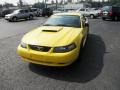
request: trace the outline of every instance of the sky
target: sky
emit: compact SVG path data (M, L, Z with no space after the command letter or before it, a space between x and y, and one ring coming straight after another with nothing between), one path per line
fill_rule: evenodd
M12 3L15 5L17 5L17 2L20 0L0 0L0 4L4 4L5 2ZM34 4L34 3L39 1L40 2L44 1L42 0L21 0L24 2L30 4ZM93 0L96 1L100 1L98 0ZM51 0L48 1L51 2ZM61 0L57 0L59 1ZM75 1L77 0L73 0ZM99 0L101 1L103 0ZM54 0L54 1L55 1L56 0Z

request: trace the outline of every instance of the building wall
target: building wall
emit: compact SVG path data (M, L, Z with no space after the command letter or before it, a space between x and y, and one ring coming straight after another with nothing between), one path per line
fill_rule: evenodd
M75 9L84 8L91 7L91 5L87 3L81 3L77 4L73 3L70 3L66 5L65 4L64 9Z
M72 0L66 0L69 2L67 3L72 3Z

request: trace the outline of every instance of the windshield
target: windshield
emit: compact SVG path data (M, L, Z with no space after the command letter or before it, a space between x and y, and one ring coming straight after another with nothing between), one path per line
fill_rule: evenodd
M54 15L56 16L52 16L44 25L45 26L61 26L74 27L79 27L79 29L81 24L80 23L80 17L79 16L67 15Z
M110 11L112 7L110 6L106 6L101 9L104 11Z
M20 10L16 10L12 12L16 14L19 13Z

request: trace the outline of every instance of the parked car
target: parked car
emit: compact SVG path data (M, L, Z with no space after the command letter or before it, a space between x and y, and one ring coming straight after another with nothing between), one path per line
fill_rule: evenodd
M48 17L52 15L53 14L53 10L49 8L45 8L43 9L42 10L42 16L45 17L43 16L48 16Z
M89 31L89 24L86 18L82 15L78 13L58 13L60 14L55 14L49 18L47 22L42 26L28 33L23 37L19 46L18 47L18 53L23 59L23 60L27 61L31 63L39 64L49 66L66 66L72 64L78 58L81 51L85 44Z
M41 16L42 12L42 10L37 8L30 8L30 12L33 14L35 14L33 15L38 17Z
M68 9L58 8L58 9L53 11L53 14L61 13L68 12Z
M116 20L120 19L120 7L118 6L106 6L102 8L102 19L105 20L107 19Z
M17 21L19 19L27 19L25 20L29 19L31 20L32 18L33 20L34 15L33 14L28 11L30 10L24 9L18 9L20 10L16 10L12 13L7 15L5 15L5 19L9 21Z
M4 16L11 13L15 10L9 9L4 9L6 10L2 10L1 13L1 17L6 17Z
M53 14L62 13L64 11L59 10L55 10L54 9Z
M2 11L0 11L0 17L2 17Z
M96 18L100 16L100 14L101 10L97 10L93 8L81 8L76 11L77 12L78 12L84 15L85 16L92 18Z

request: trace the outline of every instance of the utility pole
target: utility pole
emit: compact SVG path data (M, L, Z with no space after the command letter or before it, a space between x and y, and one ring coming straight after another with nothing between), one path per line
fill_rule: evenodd
M56 0L56 11L57 9L58 1Z
M20 9L21 8L23 7L23 4L22 0L19 0Z
M46 0L45 1L45 8L47 8L46 1Z
M62 4L63 2L63 9L65 12L65 0L63 0Z
M104 3L104 0L101 1Z

